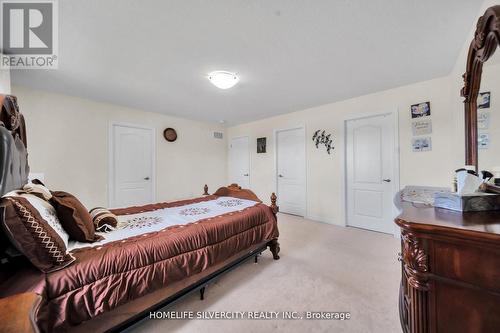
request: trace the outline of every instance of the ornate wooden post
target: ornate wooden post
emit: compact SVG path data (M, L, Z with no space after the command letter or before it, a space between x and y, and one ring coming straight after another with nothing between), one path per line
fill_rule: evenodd
M274 239L269 242L268 243L269 248L273 255L273 259L275 260L279 260L280 258L278 254L280 251L280 247L279 243L277 239ZM277 199L277 195L273 192L271 196L271 204L270 208L271 208L274 215L276 218L276 214L279 212L279 208L276 203Z
M270 206L272 210L275 215L279 212L279 208L276 204L277 198L276 194L273 192L271 196L271 206Z
M273 256L274 261L275 260L279 260L280 258L280 256L278 255L280 251L280 245L277 239L274 239L270 241L267 244Z

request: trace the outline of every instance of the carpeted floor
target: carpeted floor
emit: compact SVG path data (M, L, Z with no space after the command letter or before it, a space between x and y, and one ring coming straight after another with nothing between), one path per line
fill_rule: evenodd
M238 333L255 332L377 332L385 333L400 332L397 301L400 276L400 266L396 258L399 248L399 241L392 236L353 228L338 227L280 213L278 219L280 228L281 260L273 261L269 251L264 252L256 265L252 260L223 276L215 283L206 287L205 300L201 301L198 293L191 294L177 303L162 310L169 311L297 311L301 313L308 311L349 311L352 319L343 321L331 320L156 320L146 319L131 328L128 332L234 332Z

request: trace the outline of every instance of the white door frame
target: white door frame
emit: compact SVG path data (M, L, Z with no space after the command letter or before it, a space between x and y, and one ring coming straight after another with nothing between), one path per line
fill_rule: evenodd
M247 138L248 138L248 167L249 173L248 180L249 188L251 187L252 171L251 167L252 165L251 161L252 151L250 145L250 136L248 135L238 135L240 136L235 136L230 138L228 141L228 149L230 152L231 148L232 140L236 139ZM228 180L231 173L230 164L230 159L228 155L227 160L228 176ZM240 184L237 185L241 186Z
M275 129L273 130L274 150L274 192L279 196L278 189L278 184L277 155L278 146L277 137L278 132L290 130L301 129L304 137L304 202L304 217L307 218L308 216L308 208L307 185L307 149L306 132L306 128L305 123L301 125L284 128Z
M150 130L152 134L151 139L152 156L151 157L152 173L150 177L151 179L151 195L153 203L156 202L156 133L156 128L147 126L134 124L130 123L110 121L108 128L108 207L114 207L115 200L114 167L114 141L113 128L116 126Z
M395 111L375 113L364 113L355 115L351 115L345 118L344 119L344 142L343 146L344 152L343 156L344 160L341 167L343 176L342 189L342 203L343 211L342 215L344 223L344 226L348 227L347 218L347 211L348 207L347 196L347 125L348 121L363 119L387 115L391 115L393 119L394 133L394 149L393 156L394 166L392 178L393 179L392 186L393 198L400 189L400 155L399 132L399 115L397 107ZM399 237L400 233L399 229L394 222L393 234L395 237ZM399 212L393 203L392 208L394 219L399 213Z

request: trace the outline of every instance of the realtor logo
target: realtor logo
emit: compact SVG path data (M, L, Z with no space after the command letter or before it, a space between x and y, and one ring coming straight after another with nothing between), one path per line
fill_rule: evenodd
M1 28L1 58L0 67L9 67L12 69L44 68L53 69L57 69L57 48L58 44L57 23L57 2L54 0L24 1L18 0L0 0L1 8L1 16L2 21Z

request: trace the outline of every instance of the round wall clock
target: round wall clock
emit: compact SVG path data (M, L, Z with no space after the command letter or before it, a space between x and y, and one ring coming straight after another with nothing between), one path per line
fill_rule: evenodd
M177 133L176 133L175 129L171 128L166 128L163 133L164 137L168 142L172 142L176 141L177 137Z

